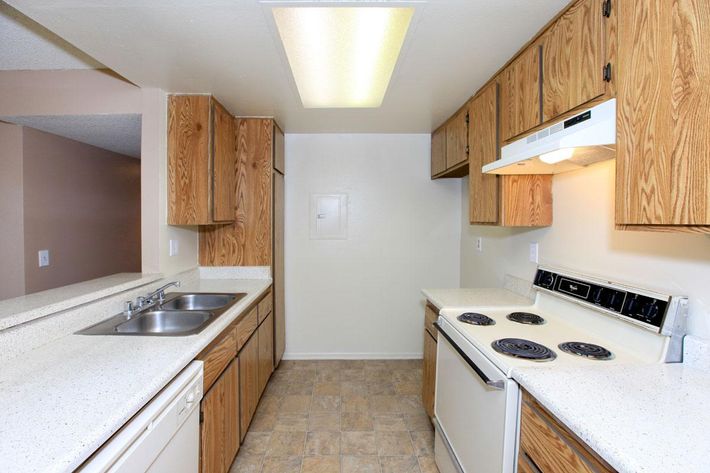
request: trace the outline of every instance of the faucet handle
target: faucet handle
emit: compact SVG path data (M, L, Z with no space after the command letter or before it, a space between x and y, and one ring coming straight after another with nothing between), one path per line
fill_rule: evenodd
M133 303L132 301L126 301L124 304L124 311L123 311L125 315L129 315L133 312L134 308Z

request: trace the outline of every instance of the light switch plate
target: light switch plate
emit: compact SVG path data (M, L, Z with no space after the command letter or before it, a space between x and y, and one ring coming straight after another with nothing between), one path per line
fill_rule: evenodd
M476 240L476 250L480 252L482 252L483 251L482 246L482 237L478 237Z
M535 264L539 263L539 245L536 241L535 243L530 243L529 250L529 258L530 262L537 263Z
M348 198L347 194L311 194L310 211L310 239L347 239L347 224Z
M42 250L38 251L38 263L39 267L46 267L50 265L49 252L49 250Z
M178 255L179 251L179 241L177 240L173 239L169 240L169 256L174 256Z

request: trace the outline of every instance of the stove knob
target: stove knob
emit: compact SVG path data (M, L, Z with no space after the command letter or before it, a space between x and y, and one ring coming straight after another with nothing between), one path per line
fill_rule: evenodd
M633 297L628 299L626 305L626 311L631 314L635 313L638 307L638 301L637 297L639 296L634 295Z
M592 295L592 301L596 304L600 304L602 300L602 297L604 289L600 287L599 287L594 290L594 291Z
M642 313L649 321L654 319L658 314L660 309L656 302L657 301L651 301L643 306L641 310Z

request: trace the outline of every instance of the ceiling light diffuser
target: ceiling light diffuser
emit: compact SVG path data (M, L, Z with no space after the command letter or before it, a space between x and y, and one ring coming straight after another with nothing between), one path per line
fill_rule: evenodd
M307 108L375 108L381 105L414 12L414 8L364 7L278 7L272 9L273 14L303 106Z

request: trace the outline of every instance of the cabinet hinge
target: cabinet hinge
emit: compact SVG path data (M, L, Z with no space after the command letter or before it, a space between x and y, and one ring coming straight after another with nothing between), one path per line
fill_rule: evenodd
M468 155L470 154L469 148L468 144L465 148L465 154Z
M604 0L602 8L602 11L603 17L609 18L611 14L612 2L612 0Z
M467 112L465 118L465 122L468 126L470 122L470 117L469 112Z
M610 82L612 78L612 67L611 63L608 63L604 66L603 71L603 80L607 82Z
M199 422L201 425L204 421L204 412L201 410L200 409L199 416Z

